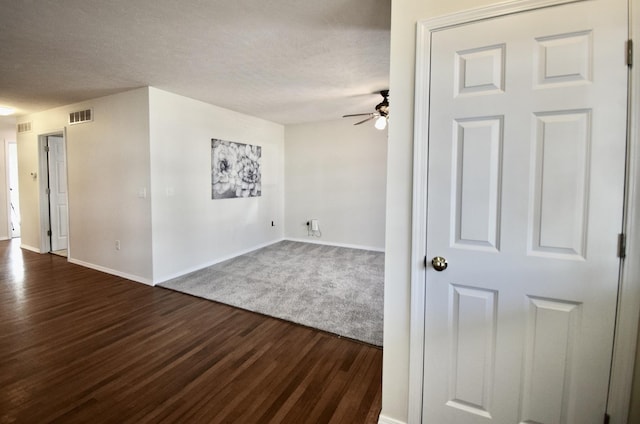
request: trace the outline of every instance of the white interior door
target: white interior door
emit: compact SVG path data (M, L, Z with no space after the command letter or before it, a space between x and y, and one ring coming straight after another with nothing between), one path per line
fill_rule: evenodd
M20 230L21 224L19 202L18 170L18 165L17 144L14 140L7 143L8 149L8 158L9 194L9 201L11 238L15 238L20 237L21 232Z
M63 136L48 136L48 146L50 205L51 245L51 250L56 251L66 249L68 244L68 203L66 169L66 159Z
M595 0L552 7L491 19L434 32L431 45L427 235L427 258L445 257L449 267L439 272L429 263L426 275L426 299L423 422L436 424L505 423L558 423L601 424L605 415L613 340L618 282L617 238L622 226L626 125L627 69L623 55L627 32L627 13L624 0Z

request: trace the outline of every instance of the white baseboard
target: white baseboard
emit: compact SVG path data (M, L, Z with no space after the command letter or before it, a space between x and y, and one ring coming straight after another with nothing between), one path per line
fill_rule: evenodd
M147 285L153 285L152 281L148 279L138 276L130 274L125 273L115 270L98 265L86 262L71 258L68 258L68 262L103 272L109 274L124 278L129 280Z
M205 263L200 264L170 275L162 277L158 279L154 279L152 285L156 285L185 275L214 265L225 261L254 251L268 246L279 242L285 240L281 238L276 240L271 241L243 250L232 253Z
M9 237L0 237L0 241L4 241L12 239Z
M384 249L377 248L366 246L337 243L330 243L322 241L302 239L290 238L285 237L274 240L239 251L234 252L230 254L215 259L180 271L172 274L155 279L151 285L156 285L188 274L217 264L271 245L284 240L310 243L349 248L373 251L384 252Z
M297 238L285 237L284 240L316 244L356 249L372 251L380 252L384 252L384 248L381 248L368 246L349 244L342 243L330 242L310 238Z
M378 424L406 424L405 422L393 419L389 417L383 416L385 415L380 415L379 417Z
M20 248L37 253L42 253L39 248L36 248L25 244L21 244Z

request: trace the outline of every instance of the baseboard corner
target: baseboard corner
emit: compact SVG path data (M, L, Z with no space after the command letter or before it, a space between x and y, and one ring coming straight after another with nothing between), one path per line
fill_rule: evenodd
M150 285L160 285L173 279L181 277L188 274L217 264L225 261L260 249L285 240L285 238L278 238L260 244L213 259L204 263L201 263L168 275L164 275L160 277L155 277Z
M384 248L380 248L376 247L360 245L326 241L314 239L309 239L294 237L286 237L282 240L290 241L306 243L324 245L328 246L341 247L362 250L371 251L384 253Z
M383 415L381 414L379 417L378 424L407 424L406 422L397 420Z
M24 244L19 245L22 249L37 253L42 253L39 248L38 248Z
M116 270L102 266L69 257L67 260L71 263L102 272L113 275L135 282L144 284L149 286L153 286L154 284L151 280L143 277L131 274L126 273Z

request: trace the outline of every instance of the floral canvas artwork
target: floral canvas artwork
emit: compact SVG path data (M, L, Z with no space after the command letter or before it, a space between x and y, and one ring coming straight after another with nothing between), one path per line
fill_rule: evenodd
M211 139L212 157L212 199L239 198L256 197L261 196L261 146L251 145L216 139Z

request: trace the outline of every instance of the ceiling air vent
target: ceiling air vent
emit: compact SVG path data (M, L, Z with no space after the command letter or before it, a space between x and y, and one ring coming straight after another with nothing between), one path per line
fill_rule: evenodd
M31 127L32 123L30 122L27 122L23 123L18 123L17 126L17 132L19 133L23 133L31 131Z
M88 109L80 111L72 112L69 115L69 124L76 124L93 121L93 118L92 109Z

